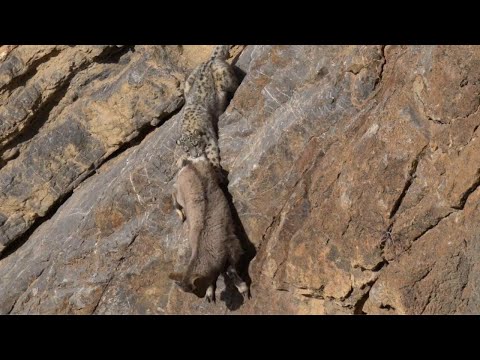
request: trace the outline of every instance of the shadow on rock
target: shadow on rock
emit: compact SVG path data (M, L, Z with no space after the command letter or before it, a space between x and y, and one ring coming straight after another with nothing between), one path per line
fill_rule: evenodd
M227 199L235 226L235 232L240 241L242 247L244 251L244 253L237 267L238 274L246 283L249 289L249 293L250 295L251 278L248 271L250 262L252 261L256 254L256 249L254 245L248 237L242 224L237 211L234 205L232 196L228 190L228 180L222 185L222 189L224 192ZM225 284L225 289L221 295L221 300L225 301L226 305L229 310L237 310L242 305L244 301L243 297L235 286L233 280L228 275L224 274ZM225 179L228 179L228 172L226 170L222 170Z
M235 286L233 281L228 275L224 274L223 276L224 278L225 288L220 295L220 300L224 302L226 306L229 310L234 311L240 308L244 302L244 298L243 297Z

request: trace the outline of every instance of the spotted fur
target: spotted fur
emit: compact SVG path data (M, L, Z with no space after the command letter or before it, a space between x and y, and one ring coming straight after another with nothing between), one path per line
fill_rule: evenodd
M217 133L214 129L219 116L226 110L228 94L234 92L238 86L238 82L232 68L226 61L230 45L220 45L215 47L210 58L195 68L187 79L184 91L185 105L182 111L182 117L181 134L176 143L184 150L186 158L196 158L205 155L215 168L220 172L220 158Z

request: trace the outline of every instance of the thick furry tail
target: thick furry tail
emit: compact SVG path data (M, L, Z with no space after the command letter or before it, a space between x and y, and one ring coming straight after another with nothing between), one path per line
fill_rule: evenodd
M226 60L227 59L229 55L230 45L216 45L213 50L212 53L211 58L214 59Z

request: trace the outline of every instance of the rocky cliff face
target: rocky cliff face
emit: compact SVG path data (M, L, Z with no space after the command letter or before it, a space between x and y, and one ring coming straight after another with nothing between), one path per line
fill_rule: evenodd
M223 168L229 173L229 189L243 243L252 259L248 267L252 297L246 304L228 281L218 280L216 305L180 291L167 277L169 272L183 268L190 254L185 232L170 203L176 160L181 154L176 145L184 79L194 66L208 57L211 46L0 46L0 313L59 314L272 314L433 314L477 313L480 308L480 191L480 146L477 129L480 124L480 47L471 46L246 46L235 65L244 78L218 125Z

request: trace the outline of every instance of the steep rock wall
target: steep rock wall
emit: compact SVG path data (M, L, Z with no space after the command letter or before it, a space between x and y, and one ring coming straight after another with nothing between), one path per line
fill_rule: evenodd
M479 308L479 205L480 161L478 138L480 78L480 47L473 46L246 46L235 65L244 78L219 124L222 164L229 173L229 189L245 244L255 256L249 265L252 298L245 304L229 283L219 279L216 305L181 292L167 278L168 272L183 267L188 257L188 245L183 228L172 209L170 197L178 151L175 145L185 75L209 54L211 46L123 46L34 46L0 49L0 83L0 313L151 314L176 313L258 314L277 313L309 314L362 313L373 314L476 313Z

